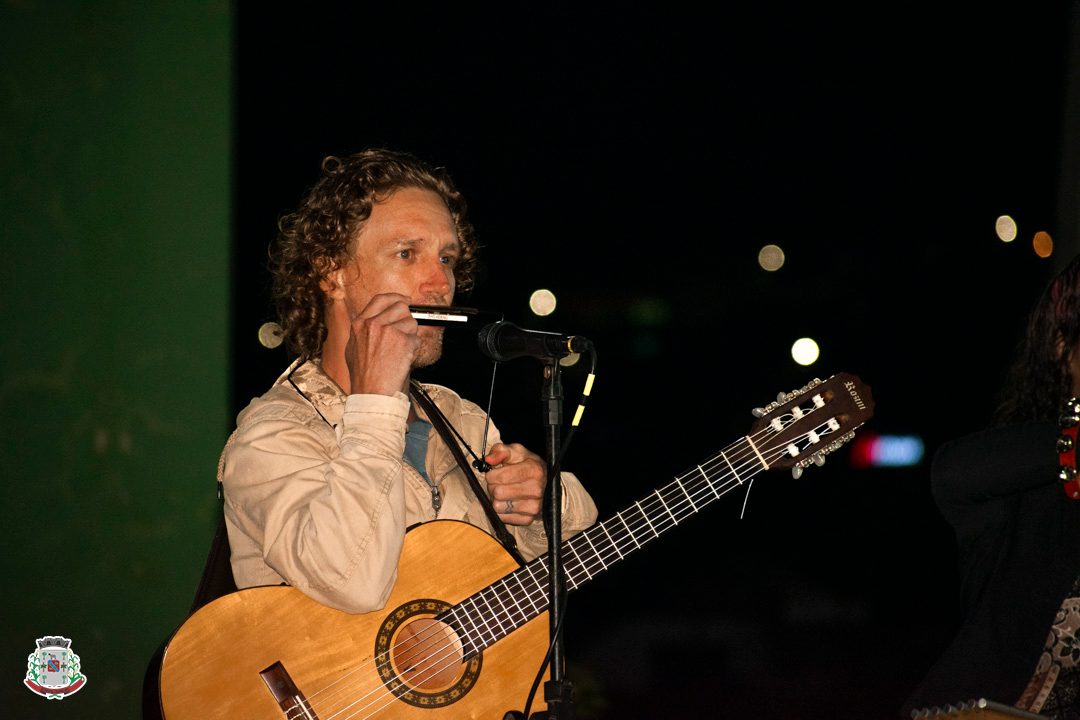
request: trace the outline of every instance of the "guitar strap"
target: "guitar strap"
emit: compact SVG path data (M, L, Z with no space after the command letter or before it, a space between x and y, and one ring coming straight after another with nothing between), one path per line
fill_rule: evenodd
M454 430L441 411L419 383L411 379L412 397L424 411L429 420L453 455L483 509L496 537L513 558L521 565L526 565L525 561L517 547L515 540L498 516L462 450Z

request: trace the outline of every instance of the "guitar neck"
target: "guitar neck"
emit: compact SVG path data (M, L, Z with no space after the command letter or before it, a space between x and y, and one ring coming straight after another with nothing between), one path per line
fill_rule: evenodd
M731 491L740 487L756 474L770 466L763 452L776 456L777 450L758 447L761 438L747 435L717 454L620 511L610 518L574 535L561 545L567 590L575 590ZM442 619L456 629L469 654L481 651L546 610L549 604L549 579L548 554L544 554L448 610Z
M854 376L842 372L823 382L816 380L794 392L780 395L776 401L761 409L754 431L611 517L573 536L561 545L567 588L573 591L725 495L742 486L762 470L791 466L797 475L812 461L822 461L824 456L854 436L854 430L871 416L874 404L867 387ZM511 573L444 612L439 619L455 628L469 656L479 652L548 609L549 560L546 554Z

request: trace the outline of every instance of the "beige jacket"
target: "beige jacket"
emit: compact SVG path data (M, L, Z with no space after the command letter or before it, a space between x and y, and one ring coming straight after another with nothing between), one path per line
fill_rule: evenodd
M233 572L238 588L287 583L322 603L354 614L382 608L392 590L406 527L435 519L429 485L403 458L409 402L406 396L346 395L314 362L283 373L270 390L242 411L219 464L219 479L223 484ZM491 532L486 516L449 450L433 430L429 434L426 468L429 477L440 485L444 501L437 518L463 520ZM482 409L441 385L425 385L425 389L470 446L479 454L486 416ZM596 521L596 506L575 476L563 472L563 535L568 538ZM527 560L547 551L547 537L539 520L528 527L508 526ZM488 447L501 440L494 425L488 431Z

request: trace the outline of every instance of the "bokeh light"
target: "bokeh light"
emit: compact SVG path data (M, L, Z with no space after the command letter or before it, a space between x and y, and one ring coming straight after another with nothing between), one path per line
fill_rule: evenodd
M1032 243L1034 251L1040 258L1049 258L1053 252L1053 240L1049 233L1044 231L1040 231L1034 234Z
M258 329L258 340L260 344L269 349L274 349L281 345L283 338L283 330L279 324L275 322L266 322Z
M799 338L793 345L791 349L792 358L800 365L807 366L816 362L819 357L819 346L812 338Z
M766 271L773 272L780 269L783 265L785 261L785 256L783 251L779 246L772 244L763 246L758 254L758 263Z
M1007 215L1002 215L997 218L995 225L995 230L998 237L1002 242L1012 242L1017 236L1018 231L1016 223L1014 219Z
M880 435L870 432L864 432L857 437L851 447L849 458L851 467L862 469L874 467L909 467L919 465L925 458L925 443L922 437L917 434L897 435Z
M531 294L529 301L530 310L537 316L548 316L555 310L557 303L554 293L546 289L538 289Z

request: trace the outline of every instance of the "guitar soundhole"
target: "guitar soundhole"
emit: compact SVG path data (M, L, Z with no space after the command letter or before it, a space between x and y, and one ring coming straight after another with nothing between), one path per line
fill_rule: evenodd
M397 608L387 616L376 637L375 654L377 668L384 684L399 699L411 705L428 708L448 705L463 697L473 686L478 678L482 663L482 653L477 653L465 661L461 643L455 630L434 618L451 606L440 600L422 599L409 602Z
M462 659L460 644L449 627L438 621L430 618L421 618L405 624L400 630L393 643L391 654L393 664L398 674L411 686L431 691L445 688L456 680Z

